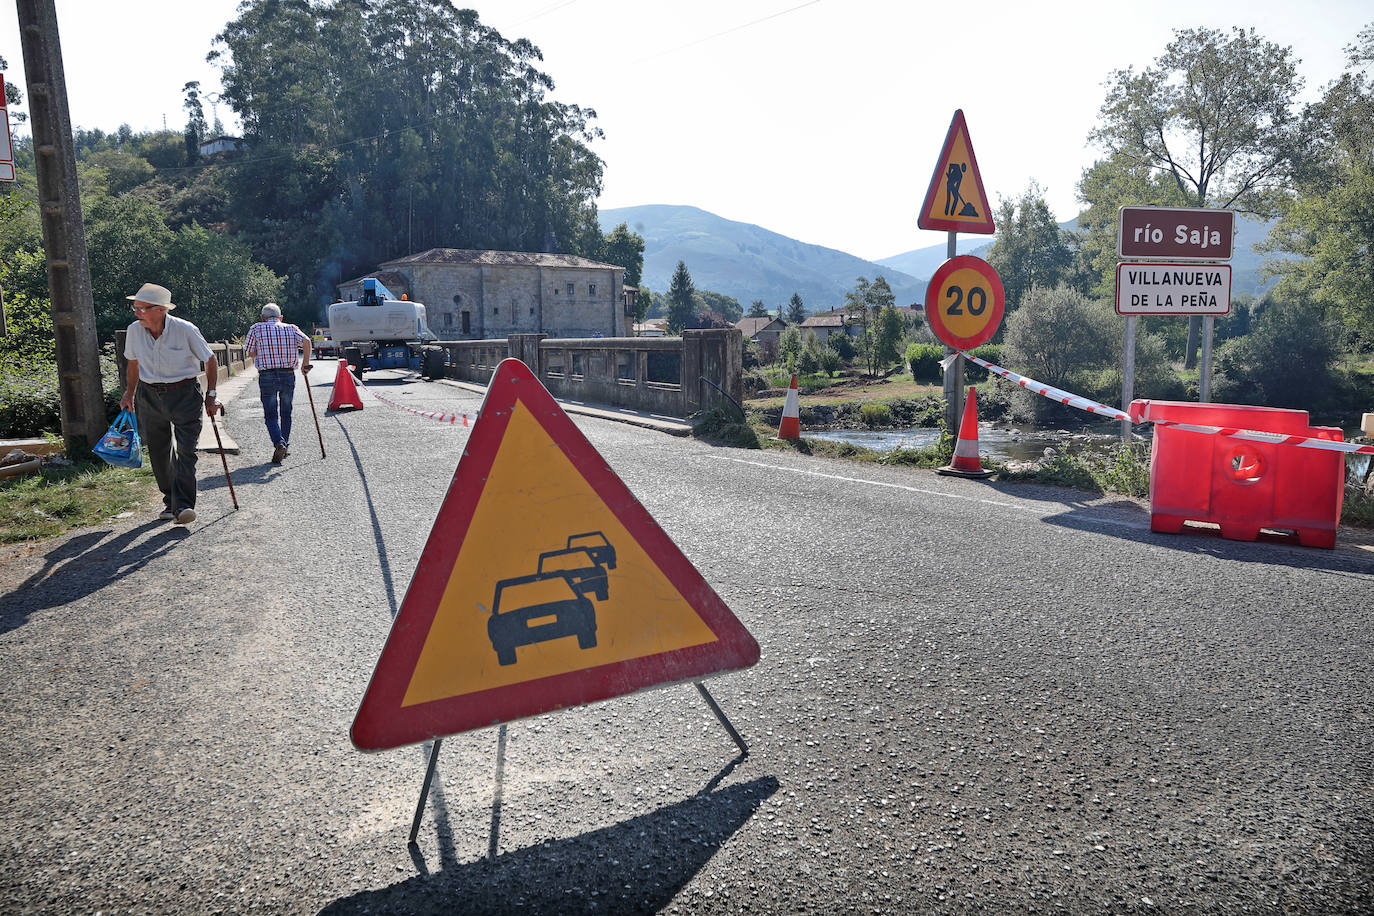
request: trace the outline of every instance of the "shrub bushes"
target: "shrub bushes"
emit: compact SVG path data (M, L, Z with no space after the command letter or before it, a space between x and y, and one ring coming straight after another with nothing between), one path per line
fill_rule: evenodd
M888 405L881 403L867 403L862 406L860 412L860 418L864 424L871 428L891 425L891 411Z
M914 343L909 345L906 351L905 358L915 381L935 383L942 381L943 376L940 363L944 356L943 346Z

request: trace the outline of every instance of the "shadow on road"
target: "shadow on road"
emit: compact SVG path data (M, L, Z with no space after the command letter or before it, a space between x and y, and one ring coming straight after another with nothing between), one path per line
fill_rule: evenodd
M347 427L335 417L338 427L347 443L358 473L363 490L375 543L379 566L386 590L390 616L393 620L398 612L398 603L384 539L376 509L376 505L369 486L366 471Z
M0 609L0 635L24 625L32 613L81 599L143 567L193 534L187 528L160 521L150 521L112 538L109 530L88 531L75 536L52 548L43 558L43 566L7 595ZM142 537L153 529L164 529L148 537Z
M1149 527L1149 512L1140 513L1140 527L1105 522L1095 507L1074 509L1059 515L1046 517L1044 522L1080 531L1089 531L1139 543L1145 543L1185 553L1233 561L1341 573L1374 573L1374 556L1364 556L1348 550L1338 550L1301 546L1289 538L1262 534L1256 542L1225 539L1215 529L1189 528L1178 534L1152 532Z
M780 786L770 775L740 785L708 792L613 826L460 865L449 865L432 874L421 874L391 886L343 898L323 909L323 915L384 912L573 914L584 913L653 913L663 909Z

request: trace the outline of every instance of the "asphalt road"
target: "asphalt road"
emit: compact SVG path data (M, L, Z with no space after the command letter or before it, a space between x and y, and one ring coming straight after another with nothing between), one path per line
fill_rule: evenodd
M1374 913L1374 789L1370 699L1374 692L1374 550L1348 531L1334 551L1151 533L1140 503L1065 490L958 480L925 472L720 448L607 421L576 418L580 428L763 646L758 665L707 683L752 750L743 758L690 685L667 687L446 739L417 848L405 844L426 761L421 746L367 755L352 749L347 731L469 433L364 398L365 410L321 418L328 458L320 459L306 400L299 391L292 457L274 467L252 385L229 406L241 454L229 460L241 509L233 511L216 456L202 456L200 519L187 530L143 517L0 553L0 801L0 912L946 913L971 912ZM475 410L479 397L449 384L387 381L381 372L368 385L420 410ZM313 391L323 413L334 366L323 362Z

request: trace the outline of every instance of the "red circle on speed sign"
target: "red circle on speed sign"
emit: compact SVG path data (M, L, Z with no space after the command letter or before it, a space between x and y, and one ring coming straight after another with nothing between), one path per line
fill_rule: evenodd
M996 270L987 261L972 255L960 255L945 261L930 280L925 299L926 317L932 331L939 340L954 349L969 350L987 342L996 332L1002 320L1004 309L1004 290Z

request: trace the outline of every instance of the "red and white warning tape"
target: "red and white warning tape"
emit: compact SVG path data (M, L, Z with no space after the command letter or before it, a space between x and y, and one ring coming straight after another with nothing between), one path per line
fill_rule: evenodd
M941 363L945 370L957 355L962 355L967 359L1010 381L1036 393L1069 406L1084 410L1088 412L1121 420L1130 420L1129 415L1119 409L1049 386L973 356L967 353L958 352L947 357Z
M383 403L403 410L421 417L455 425L461 420L462 426L469 426L469 413L450 413L434 411L421 411L391 400L373 391L361 382L357 380L356 385L370 395ZM475 420L479 412L475 412L470 416Z
M1142 421L1181 430L1251 441L1349 453L1374 455L1374 445L1361 445L1349 442L1260 431L1192 424L1169 420L1158 419ZM1041 383L961 351L945 357L941 365L947 369L957 355L961 355L970 361L1022 387L1061 403L1099 415L1134 422L1128 414L1120 410Z

